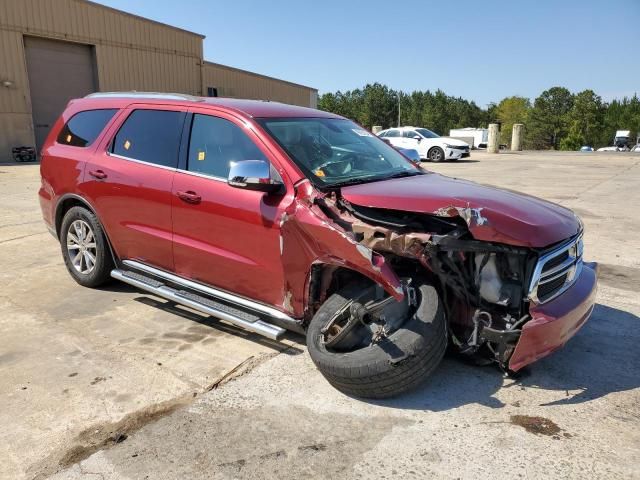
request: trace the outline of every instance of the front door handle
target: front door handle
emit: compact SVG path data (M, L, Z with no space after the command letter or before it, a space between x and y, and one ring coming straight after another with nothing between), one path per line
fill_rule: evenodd
M184 201L191 204L199 204L201 201L201 196L196 193L197 192L189 191L178 191L176 193L179 198Z
M103 171L101 170L95 170L93 171L89 171L89 174L97 179L101 180L107 178L108 175Z

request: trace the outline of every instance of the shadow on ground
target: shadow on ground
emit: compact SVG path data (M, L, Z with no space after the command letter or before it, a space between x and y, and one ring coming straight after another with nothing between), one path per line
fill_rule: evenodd
M495 366L481 367L470 365L458 356L451 354L447 355L433 376L418 390L394 399L370 402L392 408L443 411L469 404L477 404L492 408L501 408L506 405L494 395L501 389L536 389L562 393L564 397L541 405L578 404L602 397L615 392L625 391L640 387L640 350L636 347L640 340L640 318L626 311L598 304L591 318L567 345L550 356L530 366L516 379L508 378ZM282 350L285 345L229 325L213 317L200 314L168 301L145 295L136 297L135 301L177 315L213 329L243 338L277 350ZM288 333L284 338L302 347L304 343L304 336ZM136 291L129 286L120 284L109 287L112 291ZM304 349L291 346L286 352L294 355L302 353Z
M217 331L222 332L280 351L286 350L286 354L293 355L302 353L301 349L275 340L271 340L258 334L227 324L217 318L196 312L170 301L165 300L150 296L140 296L133 299L138 302L184 318ZM300 345L304 345L304 337L291 332L287 332L283 339Z
M545 405L578 404L606 396L611 393L625 391L640 387L640 351L637 347L640 337L640 318L628 312L598 304L590 320L567 345L550 356L528 367L524 375L517 379L506 378L496 367L479 367L471 366L455 356L447 356L434 375L419 389L398 398L372 402L376 404L393 408L444 411L470 404L477 404L492 408L501 408L506 405L494 395L502 388L527 390L536 389L552 392L561 392L563 398L540 404ZM551 393L551 398L559 395Z

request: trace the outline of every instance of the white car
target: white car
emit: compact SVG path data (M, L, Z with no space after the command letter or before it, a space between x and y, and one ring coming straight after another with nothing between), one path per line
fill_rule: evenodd
M402 127L387 129L380 132L376 135L388 141L396 148L413 149L419 153L421 159L436 162L444 160L456 160L470 156L470 147L468 143L460 140L447 137L441 137L425 128L405 126L407 127Z

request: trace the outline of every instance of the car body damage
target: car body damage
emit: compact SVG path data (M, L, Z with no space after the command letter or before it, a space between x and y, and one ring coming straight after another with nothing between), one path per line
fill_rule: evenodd
M465 220L474 239L511 245L535 248L543 248L576 235L580 229L579 221L572 211L556 204L523 194L432 173L407 178L394 179L380 183L365 184L346 187L341 191L344 198L354 204L368 207L415 212L447 217L459 217Z
M530 298L531 282L540 260L568 239L580 239L581 226L577 217L564 208L530 197L522 198L509 192L497 200L492 188L428 173L415 177L321 191L305 180L297 184L295 199L281 220L282 256L287 279L283 295L289 297L292 313L310 319L332 290L337 269L344 267L368 278L397 300L403 300L412 278L428 277L437 285L445 307L450 338L459 351L465 354L494 361L505 369L517 370L558 348L583 324L592 309L596 274L583 276L575 285L568 280L562 288L576 288L572 309L567 309L566 298L560 309L537 304ZM468 194L462 199L453 194L439 200L444 188L452 186L482 193L487 197L486 206ZM574 265L582 261L576 242L573 260Z

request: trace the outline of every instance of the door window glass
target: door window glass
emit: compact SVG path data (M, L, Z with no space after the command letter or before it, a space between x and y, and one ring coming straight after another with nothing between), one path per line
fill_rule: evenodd
M400 132L397 130L389 130L386 135L386 137L400 137Z
M116 135L113 143L112 152L125 157L168 167L177 168L178 154L182 128L185 116L185 112L158 110L141 110L134 110L124 123Z
M267 160L265 156L261 151L240 127L229 121L221 118L208 115L195 114L191 130L187 168L190 171L227 179L231 163L244 160Z
M69 145L79 147L85 147L92 144L117 111L117 109L99 109L95 110L82 111L76 114L66 123L58 135L57 142L65 145Z

